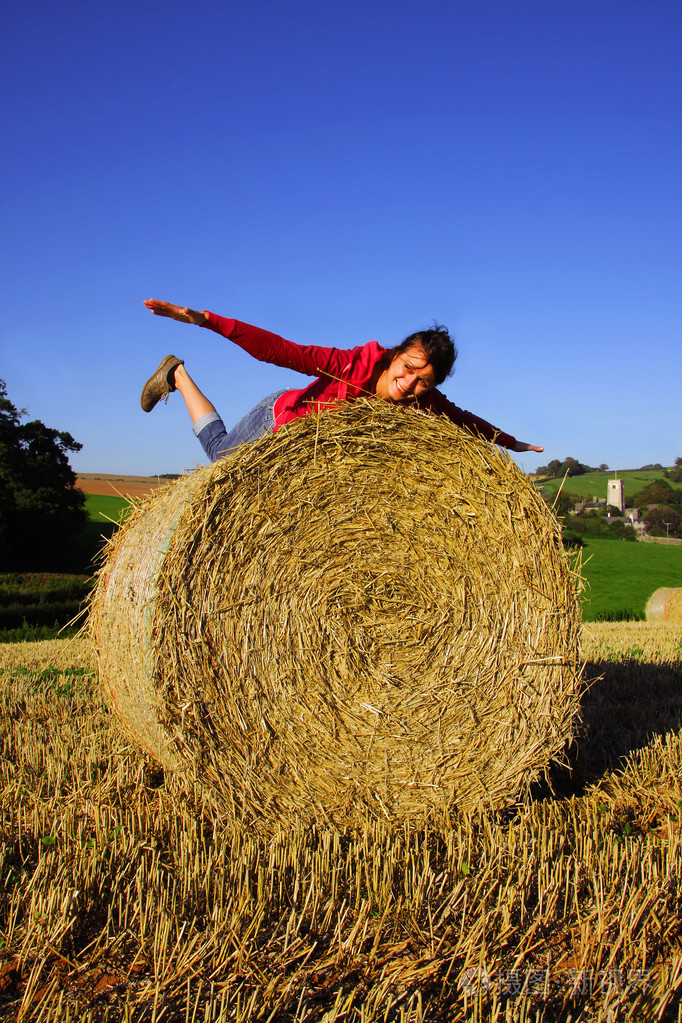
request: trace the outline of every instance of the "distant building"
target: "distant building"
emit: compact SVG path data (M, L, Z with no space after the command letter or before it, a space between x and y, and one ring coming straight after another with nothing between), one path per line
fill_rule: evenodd
M590 497L585 500L578 502L574 505L574 514L581 514L586 511L595 511L606 506L607 502L606 498L598 498Z
M619 479L608 479L607 500L607 504L616 508L622 513L624 510L624 490L623 481Z

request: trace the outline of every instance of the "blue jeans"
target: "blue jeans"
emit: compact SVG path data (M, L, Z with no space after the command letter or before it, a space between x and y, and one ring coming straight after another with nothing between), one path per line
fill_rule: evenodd
M244 443L251 443L274 429L274 406L277 399L289 389L286 389L273 393L264 398L228 432L218 412L207 412L194 423L193 429L210 461L214 462L230 453L234 449Z

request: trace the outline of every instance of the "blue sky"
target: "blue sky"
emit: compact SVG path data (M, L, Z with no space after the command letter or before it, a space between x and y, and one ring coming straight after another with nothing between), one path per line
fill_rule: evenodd
M302 342L350 347L373 338L390 345L437 318L454 332L460 353L455 374L442 388L453 400L546 452L517 458L527 471L556 457L625 469L682 456L682 108L682 6L677 2L634 0L387 2L247 2L126 0L113 4L27 2L8 6L2 29L2 301L0 373L15 404L84 443L71 462L79 471L143 474L175 472L204 461L179 394L147 416L138 405L142 383L168 351L179 355L230 425L270 390L304 384L304 378L257 362L211 332L150 316L141 301L154 297L234 316Z

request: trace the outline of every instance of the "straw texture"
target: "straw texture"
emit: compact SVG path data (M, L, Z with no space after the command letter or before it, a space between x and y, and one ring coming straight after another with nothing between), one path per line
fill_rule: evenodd
M90 622L105 692L131 735L162 764L198 777L224 812L255 826L289 817L345 825L368 812L395 820L482 803L492 807L507 804L558 755L573 732L580 688L578 578L569 565L555 518L510 457L440 417L361 400L303 419L155 493L116 535L93 598Z
M682 622L682 588L661 587L653 593L646 605L646 620L651 621L666 621L676 623Z

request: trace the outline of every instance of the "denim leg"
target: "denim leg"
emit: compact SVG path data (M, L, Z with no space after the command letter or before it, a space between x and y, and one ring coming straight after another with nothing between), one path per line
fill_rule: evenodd
M217 412L208 413L198 419L193 428L208 458L213 462L226 455L241 444L253 442L272 430L274 425L274 416L273 412L275 401L287 390L282 390L269 395L260 402L235 425L231 430L227 431L223 421Z

